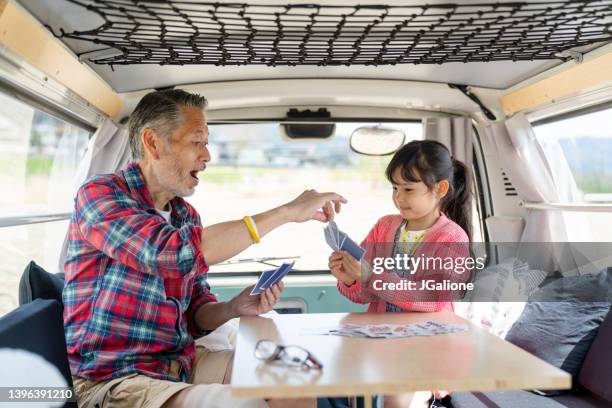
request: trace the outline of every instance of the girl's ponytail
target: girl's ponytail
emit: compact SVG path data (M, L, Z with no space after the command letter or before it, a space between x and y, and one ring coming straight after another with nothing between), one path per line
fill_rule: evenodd
M449 192L441 204L441 211L445 213L448 217L460 226L467 234L471 243L472 235L471 210L471 191L469 171L466 165L462 162L452 158L453 170L452 186L450 186Z

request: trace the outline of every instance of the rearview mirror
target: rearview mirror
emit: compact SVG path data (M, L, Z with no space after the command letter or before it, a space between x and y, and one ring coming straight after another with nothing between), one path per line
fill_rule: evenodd
M360 127L351 134L350 141L350 146L353 151L361 154L373 156L380 156L392 154L403 145L405 140L405 134L403 130L377 127Z

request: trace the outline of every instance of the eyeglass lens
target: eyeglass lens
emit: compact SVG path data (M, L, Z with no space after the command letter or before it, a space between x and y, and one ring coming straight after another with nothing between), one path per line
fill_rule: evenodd
M295 366L299 366L303 364L307 361L308 357L308 352L304 349L300 347L294 346L286 346L281 352L279 356L285 364Z
M267 340L263 340L258 342L256 346L255 353L256 358L260 359L264 359L264 360L272 358L276 353L278 348L277 344L271 341Z

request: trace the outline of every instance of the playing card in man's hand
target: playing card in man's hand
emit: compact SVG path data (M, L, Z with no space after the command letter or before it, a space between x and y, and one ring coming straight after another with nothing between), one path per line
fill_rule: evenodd
M255 295L259 294L268 288L281 281L292 268L296 261L294 261L290 263L283 263L282 265L275 269L262 272L256 284L250 294Z

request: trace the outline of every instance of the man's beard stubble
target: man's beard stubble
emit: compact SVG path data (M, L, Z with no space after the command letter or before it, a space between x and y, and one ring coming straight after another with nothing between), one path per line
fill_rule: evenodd
M158 183L166 190L175 196L182 197L187 197L193 195L195 191L195 188L182 187L181 182L187 178L183 175L181 175L178 158L173 154L168 154L164 160L158 161L158 165L153 165L153 173L156 178Z

